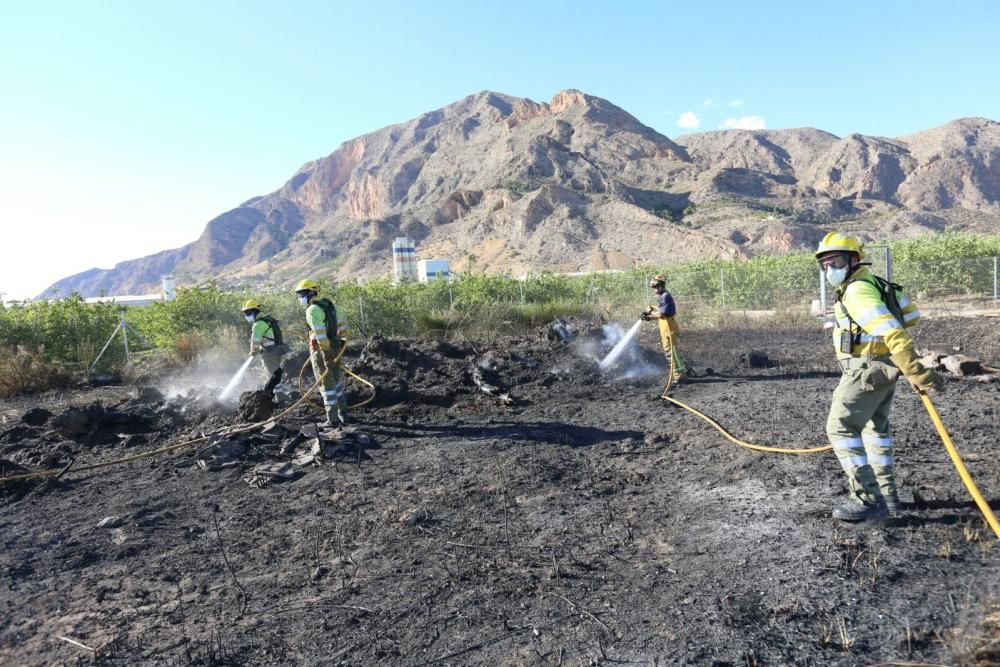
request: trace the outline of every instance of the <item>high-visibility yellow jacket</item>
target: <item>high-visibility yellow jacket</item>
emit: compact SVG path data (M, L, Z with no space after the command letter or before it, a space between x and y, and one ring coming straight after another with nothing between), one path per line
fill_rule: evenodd
M310 340L318 343L322 343L324 347L328 344L324 341L329 341L327 321L326 313L320 305L313 303L308 306L306 310L306 318L309 329Z
M272 347L275 343L275 334L271 325L267 320L257 318L252 325L251 340L251 351L258 352L267 347Z
M834 309L836 325L833 329L833 343L838 359L867 356L887 356L913 347L914 343L906 329L915 326L919 320L919 311L910 299L897 290L896 295L904 319L900 323L890 312L878 287L874 284L872 275L866 267L860 267L837 290L838 301ZM841 334L845 331L851 331L853 344L851 353L843 352L840 346Z

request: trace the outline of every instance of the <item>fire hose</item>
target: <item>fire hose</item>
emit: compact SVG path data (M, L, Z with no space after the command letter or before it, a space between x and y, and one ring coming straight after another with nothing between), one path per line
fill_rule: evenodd
M1000 540L1000 523L973 480L943 423L929 395L923 390L917 391L958 473L961 480L983 516L986 522ZM675 368L674 352L670 356L670 367L667 382L661 398L682 408L701 418L718 430L727 440L745 448L764 452L790 454L819 453L832 450L831 445L800 449L757 445L739 440L709 416L690 406L668 395L672 387Z
M345 365L340 364L341 368L346 374L367 386L371 389L371 395L363 401L348 406L349 410L365 406L373 401L376 396L376 389L374 385L349 369ZM298 382L300 391L305 395L304 377L307 364L303 364L298 376ZM335 366L340 360L346 349L347 344L345 339L341 349L333 360L328 363L331 367ZM306 402L314 409L322 411L323 407L309 398ZM293 330L288 332L307 340L308 340L308 335Z

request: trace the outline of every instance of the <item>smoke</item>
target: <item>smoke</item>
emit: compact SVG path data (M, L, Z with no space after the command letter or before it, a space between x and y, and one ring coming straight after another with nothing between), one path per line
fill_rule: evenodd
M164 379L157 387L166 398L170 399L199 394L204 394L216 397L234 378L239 369L244 371L229 390L229 395L238 397L242 392L260 388L266 379L258 367L260 362L256 360L248 364L249 359L243 351L229 348L214 348L204 353L195 361ZM247 365L248 369L241 369L241 365ZM225 398L220 396L220 402L225 402Z
M612 379L619 380L635 379L662 374L662 369L644 359L644 351L638 342L638 332L642 321L637 321L628 331L621 324L614 322L602 325L600 338L593 337L581 343L579 349L584 356L598 363L602 371Z

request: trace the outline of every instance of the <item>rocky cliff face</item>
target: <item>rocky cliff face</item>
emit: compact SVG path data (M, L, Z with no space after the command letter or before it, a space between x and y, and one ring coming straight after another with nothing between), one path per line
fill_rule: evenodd
M270 282L279 285L308 274L344 279L385 275L391 271L390 241L400 234L417 240L420 257L449 259L458 271L475 255L475 270L523 272L541 269L568 271L619 268L639 263L666 263L708 256L733 257L784 251L813 244L829 228L842 223L870 238L920 234L947 226L1000 231L1000 124L984 119L964 119L898 140L857 135L841 138L816 129L705 132L669 140L606 100L571 90L556 94L548 104L485 91L415 119L347 141L329 156L306 164L274 193L251 200L209 222L199 240L185 247L64 279L55 285L62 293L124 293L154 289L162 273L176 273L181 285L213 277L226 282Z

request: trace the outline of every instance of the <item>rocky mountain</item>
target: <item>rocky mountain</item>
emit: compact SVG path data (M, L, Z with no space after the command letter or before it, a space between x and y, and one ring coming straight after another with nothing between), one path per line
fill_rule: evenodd
M484 91L410 121L352 139L328 156L304 165L279 190L244 203L210 221L199 239L181 248L68 277L49 288L65 292L131 294L154 289L162 274L174 272L181 286L214 277L224 283L267 283L284 286L305 274L345 280L390 274L392 239L403 234L417 241L419 257L449 259L454 270L508 271L516 275L535 270L573 271L631 267L636 264L675 262L711 256L744 257L811 246L831 227L854 231L867 238L914 236L947 228L1000 232L1000 123L978 118L962 119L906 137L837 136L817 129L725 130L686 135L670 140L606 100L568 89L545 103Z

